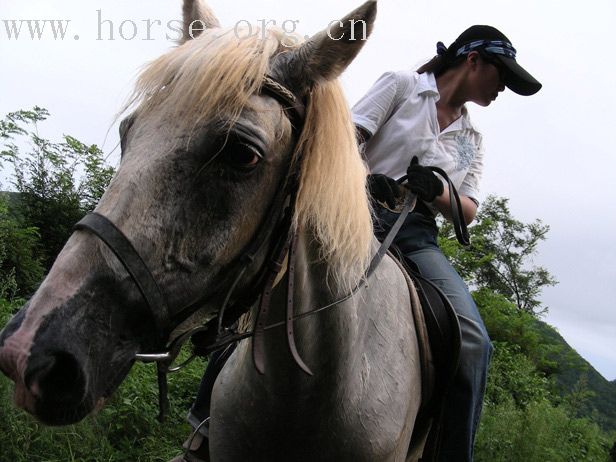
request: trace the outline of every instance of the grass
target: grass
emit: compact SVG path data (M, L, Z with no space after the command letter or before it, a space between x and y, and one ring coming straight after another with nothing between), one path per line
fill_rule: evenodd
M198 358L180 372L169 375L170 414L164 423L158 422L158 391L156 377L156 367L152 364L135 364L129 375L107 404L98 414L90 416L78 424L62 427L46 427L13 405L13 383L0 373L0 462L165 462L174 457L181 451L181 444L192 430L184 418L194 399L206 362ZM9 302L0 298L0 326L4 326L24 301Z
M165 462L179 454L182 442L190 432L190 428L184 419L194 397L204 368L204 361L198 360L180 372L170 376L169 389L171 408L169 418L162 424L157 421L158 408L155 366L137 364L107 405L97 414L89 417L79 424L54 428L41 425L30 416L14 407L12 403L13 384L0 373L0 462Z

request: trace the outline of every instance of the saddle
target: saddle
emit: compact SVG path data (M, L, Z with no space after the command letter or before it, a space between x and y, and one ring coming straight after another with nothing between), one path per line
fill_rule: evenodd
M458 318L448 298L435 284L423 277L414 262L405 257L396 246L392 245L389 253L404 271L409 285L415 288L419 303L412 303L420 355L422 400L415 424L409 450L421 453L421 462L435 461L437 457L442 427L442 414L451 383L458 367L461 337Z

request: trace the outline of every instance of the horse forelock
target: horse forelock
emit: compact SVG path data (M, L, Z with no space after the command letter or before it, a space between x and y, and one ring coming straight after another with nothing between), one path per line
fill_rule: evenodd
M313 87L308 102L304 127L298 146L302 153L302 172L295 219L297 225L309 229L319 241L322 258L329 263L331 280L345 288L353 287L361 277L369 259L373 233L369 205L365 188L366 168L357 147L348 104L338 81L317 82ZM161 108L196 128L201 121L223 118L231 125L236 121L251 96L259 92L275 55L289 49L289 35L283 31L273 28L264 33L252 28L252 35L244 37L235 29L212 29L172 50L147 66L142 73L128 106L136 106L139 114Z
M235 121L248 102L250 96L258 92L268 71L270 60L277 53L285 49L283 44L284 32L275 29L263 32L253 29L241 30L236 27L225 29L209 29L194 39L190 40L166 53L146 66L140 74L134 91L122 112L133 109L142 114L164 107L164 111L174 117L196 125L200 122L217 118L222 115L231 123Z

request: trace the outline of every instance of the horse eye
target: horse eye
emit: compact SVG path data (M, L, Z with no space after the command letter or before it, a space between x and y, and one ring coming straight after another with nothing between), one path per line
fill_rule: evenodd
M241 142L239 142L232 145L226 154L227 161L234 167L242 169L251 169L257 166L263 156L257 148L249 144Z

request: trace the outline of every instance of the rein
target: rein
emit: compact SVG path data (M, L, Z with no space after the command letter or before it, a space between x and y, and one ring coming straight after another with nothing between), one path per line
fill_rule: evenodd
M378 266L388 250L406 218L415 205L417 199L414 194L408 193L398 217L373 257L360 282L344 297L324 306L312 309L303 313L290 316L288 303L287 308L287 319L261 327L262 331L266 331L280 327L291 322L305 318L321 312L338 305L354 296L360 287L364 285ZM165 362L169 365L175 361L183 345L196 334L207 331L210 327L207 322L202 325L186 331L171 342L167 351L163 353L153 354L138 354L136 358L143 362ZM256 330L251 330L243 332L233 332L229 330L223 333L219 327L219 338L213 343L199 350L199 354L194 352L189 358L177 366L167 368L168 373L177 372L198 356L206 356L215 351L222 349L235 342L255 336ZM429 167L435 172L442 176L448 184L450 192L450 200L455 232L459 242L463 245L470 245L470 240L466 224L463 217L460 198L455 187L445 172L437 167ZM401 184L406 180L406 176L398 180ZM290 274L288 280L292 280ZM297 364L301 367L302 362Z
M294 275L297 234L293 226L294 210L299 181L302 152L295 150L290 169L270 206L268 217L253 239L238 259L237 263L240 268L232 282L219 312L202 325L187 331L169 343L170 325L176 325L187 318L202 306L204 299L200 299L183 308L172 316L163 292L145 263L130 241L119 228L103 215L94 212L87 215L75 225L75 229L89 232L100 238L115 255L135 282L153 317L157 331L157 345L163 345L162 353L136 353L135 360L157 363L157 374L159 389L159 421L163 420L168 412L167 374L181 369L194 359L196 352L179 366L172 367L183 345L196 334L208 331L211 323L217 316L218 334L215 342L201 349L200 354L205 355L245 338L253 337L252 352L254 364L259 373L264 373L264 331L285 325L289 350L296 363L306 374L313 375L311 371L299 355L295 342L293 325L294 321L313 315L340 304L354 296L378 266L408 214L415 206L416 196L409 192L399 217L371 261L362 279L350 293L335 302L297 315L293 314ZM270 77L266 75L261 92L276 99L282 106L291 122L295 136L299 140L302 133L306 106L292 92ZM287 258L287 301L285 321L267 325L265 323L275 282ZM463 244L468 245L468 235L461 212L460 200L454 186L441 169L431 168L448 180L456 235ZM233 295L246 270L268 243L270 247L264 264L247 290L232 303ZM224 327L225 317L230 317L232 325L253 303L261 295L253 331L234 332ZM272 232L267 226L267 222L275 224Z

